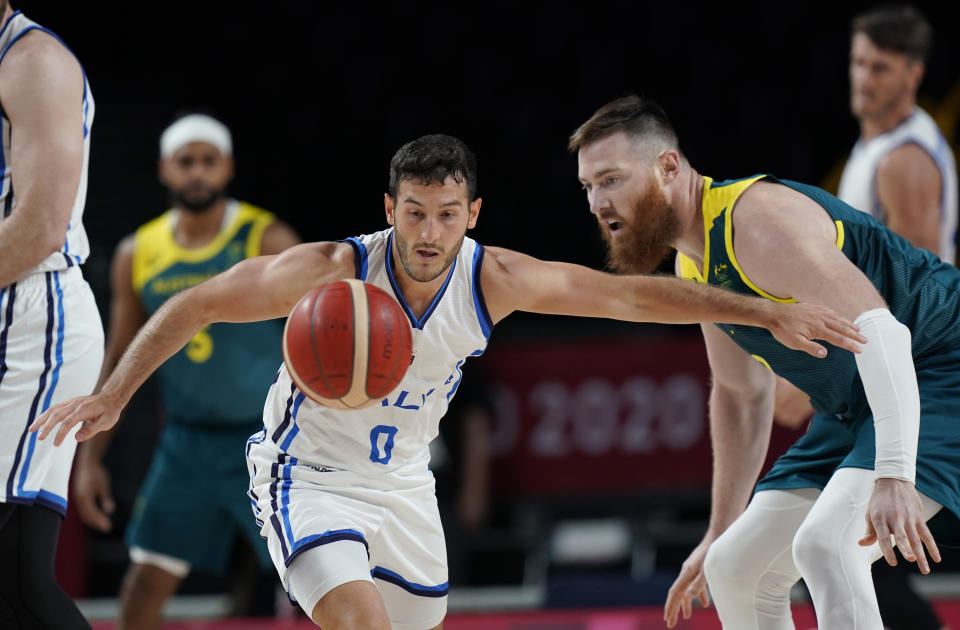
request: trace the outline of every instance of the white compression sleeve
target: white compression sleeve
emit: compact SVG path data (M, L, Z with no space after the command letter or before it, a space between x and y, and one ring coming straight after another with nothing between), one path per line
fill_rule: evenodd
M911 348L911 334L909 329L895 319L887 308L877 308L862 313L854 322L869 341L863 345L861 354L854 355L874 419L876 436L875 476L900 479L911 483L915 482L917 448L920 417L920 401Z

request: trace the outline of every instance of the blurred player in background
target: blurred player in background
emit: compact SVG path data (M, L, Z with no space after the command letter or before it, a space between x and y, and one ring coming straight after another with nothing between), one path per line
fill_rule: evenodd
M641 321L682 322L731 318L744 323L771 326L788 345L821 357L825 349L811 340L818 337L854 350L860 337L849 323L823 307L778 305L666 277L616 276L565 263L547 262L501 248L486 248L465 235L476 223L480 209L475 155L459 140L446 135L426 135L402 146L391 159L389 191L383 196L388 229L345 241L302 244L279 255L252 259L170 299L137 334L99 394L59 406L32 426L46 436L55 430L58 444L76 422L86 422L78 440L113 426L127 400L149 374L213 321L257 321L286 316L305 292L335 279L358 278L393 294L407 313L413 330L413 359L399 387L379 404L359 410L333 410L305 398L283 366L267 396L263 427L247 443L251 498L275 565L290 593L317 624L328 630L343 628L427 630L443 625L448 590L446 552L429 463L429 444L461 381L463 362L483 352L494 324L516 310Z
M25 429L52 403L92 391L103 357L103 332L97 306L79 267L90 253L82 221L87 184L90 131L94 115L94 101L82 66L58 37L0 0L0 123L3 137L0 152L0 431L0 628L89 629L76 606L57 584L53 570L60 523L67 510L67 486L75 447L57 450L35 440Z
M248 436L262 426L263 399L280 363L281 323L273 321L247 324L214 324L197 331L187 345L160 368L160 388L166 420L162 435L136 504L127 533L131 564L121 587L119 629L156 629L161 624L163 606L192 568L218 573L224 570L238 533L247 537L265 568L271 563L250 514L249 499L244 495L249 481L241 451ZM299 241L293 231L268 211L229 198L224 194L234 172L231 134L225 125L208 115L192 114L176 120L161 134L159 176L172 197L172 208L119 242L111 267L112 300L102 378L106 377L141 326L171 295L198 284L247 258L280 252ZM101 461L113 433L103 433L80 447L72 491L84 523L102 532L109 531L114 507L108 474Z
M843 170L838 197L852 206L873 216L918 247L927 249L951 264L955 263L958 211L958 186L956 165L949 143L929 114L917 106L917 94L932 46L933 33L930 24L915 8L904 5L889 5L857 15L852 22L852 36L849 66L851 111L860 124L860 135ZM914 593L907 578L907 567L892 568L881 564L873 568L882 618L891 630L934 630L942 626L932 609ZM807 396L783 379L777 379L776 421L792 428L801 428L814 412Z

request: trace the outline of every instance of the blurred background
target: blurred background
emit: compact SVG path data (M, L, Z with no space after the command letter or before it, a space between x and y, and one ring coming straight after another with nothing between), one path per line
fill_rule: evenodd
M672 118L685 153L698 171L720 180L764 172L835 189L839 170L859 131L849 111L847 68L850 17L872 4L764 4L762 10L715 3L593 3L576 7L522 3L455 6L292 1L256 4L217 2L179 4L14 2L14 7L59 34L83 62L97 103L85 224L94 250L84 270L107 320L109 260L118 240L167 208L166 194L156 177L159 134L179 112L200 108L222 119L233 131L237 173L229 193L279 214L307 240L331 240L382 229L388 161L398 146L424 133L457 135L477 152L483 210L472 236L483 243L519 249L539 257L603 266L601 241L576 177L576 159L566 151L567 135L608 99L636 92L658 100ZM681 562L706 529L710 460L706 407L709 371L697 327L646 326L517 315L496 327L487 353L465 370L476 388L459 393L434 457L450 546L453 611L659 605ZM111 614L96 602L115 596L128 557L121 535L163 419L148 386L130 410L107 457L119 506L112 535L93 534L72 515L64 526L57 569L61 582L92 616ZM919 2L938 34L919 99L954 144L960 119L960 50L951 3ZM181 593L196 598L195 614L223 614L232 604L224 597L247 566L241 554L231 578L191 574ZM960 594L948 553L945 564L922 584L946 606ZM780 453L798 434L779 429L770 456Z

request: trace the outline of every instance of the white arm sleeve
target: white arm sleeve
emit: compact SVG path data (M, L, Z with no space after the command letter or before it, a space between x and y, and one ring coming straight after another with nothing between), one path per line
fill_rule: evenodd
M863 313L854 321L867 340L860 354L855 355L859 372L874 419L876 436L875 476L899 479L913 483L915 479L920 413L919 393L912 355L910 330L895 319L887 308L876 308Z

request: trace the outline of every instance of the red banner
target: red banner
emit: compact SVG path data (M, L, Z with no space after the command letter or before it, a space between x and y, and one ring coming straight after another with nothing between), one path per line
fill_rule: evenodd
M482 362L493 383L496 417L492 434L493 478L498 490L525 493L598 492L631 491L665 487L709 485L711 470L711 454L708 423L709 372L704 345L699 335L684 335L669 338L582 340L570 342L495 344ZM777 432L770 452L780 454L797 434L785 431Z

